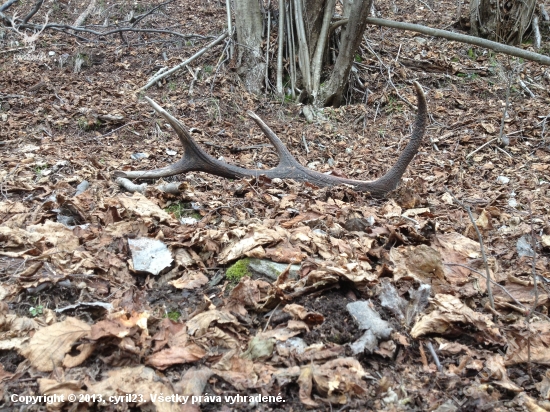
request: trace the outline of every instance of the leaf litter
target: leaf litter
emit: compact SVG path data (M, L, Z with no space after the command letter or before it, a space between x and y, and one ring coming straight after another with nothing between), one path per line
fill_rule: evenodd
M198 142L226 161L251 167L275 165L275 156L251 122L240 117L248 109L259 109L303 165L314 163L317 170L368 179L381 175L401 144L414 115L396 101L378 67L378 58L397 71L394 80L408 93L405 80L417 79L428 89L431 122L426 142L399 189L386 200L373 200L346 187L318 188L296 182L264 178L230 181L194 172L181 177L174 192L160 188L172 181L147 186L141 193L126 193L109 177L116 169L143 169L166 165L178 148L170 131L133 92L150 76L143 59L160 60L163 49L154 43L125 48L106 44L103 59L77 74L71 68L14 59L5 62L1 83L0 258L0 390L5 408L12 408L8 394L118 396L121 407L154 410L333 410L548 410L550 403L548 294L550 235L548 220L548 149L544 135L549 89L544 67L516 61L521 78L537 88L535 99L513 89L503 142L469 154L497 137L506 93L506 58L468 46L430 38L428 48L415 33L367 29L371 53L363 52L357 74L370 89L365 104L325 110L325 120L309 125L299 117L297 107L246 94L229 72L193 79L194 95L182 98L192 79L185 71L172 78L175 85L150 90L166 108L192 126ZM208 35L223 27L225 8L216 4L191 1L169 6L183 28ZM441 28L453 23L455 4L446 1L435 4L437 20L427 8L398 1L396 8L376 4L383 16L411 21L432 21ZM488 307L485 267L475 229L466 212L456 205L444 186L472 208L487 251L495 309ZM92 52L71 38L45 33L39 48L54 48L58 55ZM202 47L199 43L182 46L167 43L168 59L175 61ZM224 273L238 260L246 263L240 277L229 280ZM201 398L195 402L161 402L159 395ZM135 259L140 252L145 260L159 257L163 264L143 268ZM280 396L285 402L255 402L257 396ZM243 143L258 145L255 150L229 150ZM204 55L195 64L210 66L215 57ZM69 410L69 403L50 404L50 410ZM270 265L270 277L257 269L260 262ZM73 410L90 410L93 399ZM299 136L310 142L307 154ZM539 277L535 296L532 273ZM245 402L234 402L237 396L250 396ZM96 402L97 409L110 408L106 403ZM4 99L4 92L22 97ZM126 394L144 394L141 400Z

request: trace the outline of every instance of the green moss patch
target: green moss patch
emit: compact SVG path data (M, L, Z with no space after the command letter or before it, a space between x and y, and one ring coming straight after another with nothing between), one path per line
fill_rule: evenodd
M234 283L238 283L244 276L251 276L248 268L250 263L250 258L246 258L238 261L228 268L226 272L226 278L230 281Z

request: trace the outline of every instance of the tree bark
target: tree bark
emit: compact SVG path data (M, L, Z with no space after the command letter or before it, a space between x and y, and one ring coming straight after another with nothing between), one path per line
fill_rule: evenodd
M518 44L522 43L525 33L531 28L531 23L536 5L536 0L471 0L470 7L470 21L472 34L476 36L485 38L507 44Z
M330 78L325 84L321 85L315 103L319 105L339 107L341 105L350 70L353 63L354 55L360 45L372 4L372 0L346 0L346 7L349 11L349 16L348 23L342 31L341 40L341 44L336 62Z
M258 0L235 0L235 22L237 34L238 47L237 60L238 73L244 81L245 87L250 93L259 94L262 92L262 88L266 65L263 59L261 47L262 41L262 15Z

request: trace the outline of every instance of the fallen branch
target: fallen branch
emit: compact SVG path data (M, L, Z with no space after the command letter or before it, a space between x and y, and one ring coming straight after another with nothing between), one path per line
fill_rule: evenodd
M468 154L466 157L466 159L470 157L481 150L488 145L497 140L498 140L498 137L497 137L485 143L481 146L476 149Z
M96 0L91 0L89 5L88 6L79 16L74 23L73 26L77 27L81 26L88 16L91 13L95 6L96 2Z
M430 27L414 24L369 17L367 23L380 26L412 31L436 37L446 38L446 39L474 45L493 50L497 52L521 58L539 63L545 65L550 66L550 57L511 46L506 45L496 42L472 36L465 35L444 30L431 28Z
M36 14L42 5L44 0L38 0L35 5L33 9L23 18L22 22L23 24L27 24L30 19Z
M427 346L433 358L437 368L440 373L443 372L443 369L438 357L433 347L432 343L428 341L427 344Z
M538 277L536 271L536 242L531 203L530 199L528 203L530 223L531 235L531 247L533 252L532 261L532 271L534 294L534 300L533 305L526 318L526 323L529 324L530 319L538 304L538 296L539 298L538 289Z
M487 259L485 252L482 235L481 234L473 216L470 207L461 202L445 187L445 191L453 198L453 200L465 210L466 210L469 216L471 222L477 234L481 252L486 272L486 287L491 307L494 312L495 308L494 300L492 292L490 272Z
M143 29L131 27L125 27L119 28L105 32L98 31L83 27L79 27L63 24L52 23L44 25L30 24L22 24L17 27L20 29L43 30L48 30L48 29L65 32L63 33L75 35L65 30L71 30L75 32L88 33L99 37L103 37L124 32L149 33L162 34L166 34L175 36L186 39L191 38L208 39L212 37L208 36L204 36L196 34L184 34L169 30L153 29ZM88 39L80 36L76 36L85 41L91 41ZM4 15L0 13L0 17L8 19Z
M6 10L13 4L19 0L9 0L1 6L0 7L0 12L2 12Z
M200 50L188 59L180 64L169 70L162 73L158 76L150 80L146 85L136 91L138 92L146 90L158 81L166 77L189 64L193 61L199 57L211 48L217 45L223 41L229 34L227 31L220 36L212 42Z

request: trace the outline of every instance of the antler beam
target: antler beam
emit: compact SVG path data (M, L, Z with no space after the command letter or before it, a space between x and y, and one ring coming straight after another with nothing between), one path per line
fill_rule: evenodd
M427 104L423 90L419 83L414 82L418 103L418 109L413 131L409 142L393 166L385 175L374 181L363 181L332 176L317 172L303 166L296 160L278 137L255 113L248 111L247 113L261 129L276 149L280 159L278 165L272 169L265 170L241 168L216 159L202 150L192 138L187 128L150 98L144 97L158 114L162 116L172 127L176 132L184 148L183 156L179 161L166 167L149 171L139 171L115 172L115 177L124 177L132 179L150 179L171 176L192 171L200 171L228 178L256 177L264 175L270 178L285 178L308 182L320 186L333 186L343 184L351 185L358 191L367 191L376 197L382 197L396 188L401 178L420 147L427 123Z

